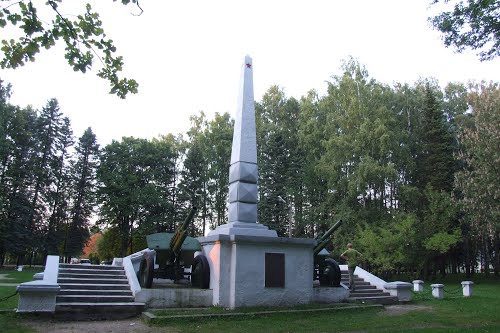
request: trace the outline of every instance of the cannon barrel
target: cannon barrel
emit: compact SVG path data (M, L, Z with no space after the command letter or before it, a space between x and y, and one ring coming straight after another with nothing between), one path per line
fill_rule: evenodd
M197 210L197 208L196 207L192 207L190 212L186 218L183 222L176 230L174 235L171 239L169 246L170 249L172 253L176 253L179 252L187 236L187 232L189 225L193 218Z
M331 237L330 236L339 228L342 223L342 220L340 220L334 224L326 233L322 235L317 237L316 239L318 242L314 249L314 256L316 256L322 249L326 247L326 246L329 242Z

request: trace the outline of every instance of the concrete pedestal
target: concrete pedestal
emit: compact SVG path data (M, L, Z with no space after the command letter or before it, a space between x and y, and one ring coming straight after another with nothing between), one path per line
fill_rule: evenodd
M60 288L58 284L39 280L20 284L17 288L20 296L17 312L47 312L51 313L55 312L56 302L56 297L59 292Z
M424 281L420 280L414 280L413 283L413 290L416 292L423 292L424 286Z
M211 273L210 278L210 287L213 291L213 304L231 309L248 306L285 306L311 303L313 296L313 247L317 241L310 239L306 239L219 234L205 237L198 239L202 245L202 252L208 259ZM269 286L269 274L281 269L283 274L282 286ZM266 272L266 260L273 256L281 258L283 267L270 267L267 261L268 272Z
M471 297L473 293L473 286L474 282L470 281L462 281L461 283L463 290L463 296L466 297Z
M384 285L384 289L388 290L389 292L392 296L396 296L400 302L404 302L411 301L412 297L411 288L412 288L412 284L407 282L395 281L397 282L391 282Z
M431 284L432 292L433 297L439 299L443 299L444 295L444 285L442 284Z

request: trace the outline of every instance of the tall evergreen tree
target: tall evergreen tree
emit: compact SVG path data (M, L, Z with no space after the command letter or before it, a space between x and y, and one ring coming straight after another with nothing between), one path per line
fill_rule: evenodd
M448 130L446 121L441 107L438 101L435 93L428 82L425 88L425 102L423 111L422 138L422 149L420 157L418 158L419 166L419 178L418 182L421 188L425 188L428 184L434 189L438 191L443 190L447 192L451 192L453 185L453 174L456 169L453 154L453 141L450 133Z
M47 205L49 206L48 219L45 234L45 254L58 254L58 248L64 236L64 225L67 220L68 216L70 197L70 192L72 184L68 168L68 162L70 153L68 149L73 145L73 134L71 128L69 118L64 118L61 128L59 140L55 143L58 156L52 162L51 170L53 170L54 180L49 193Z
M69 216L64 228L64 240L62 244L62 252L66 258L80 253L89 237L89 223L95 208L97 202L96 197L97 185L96 174L99 164L100 151L96 136L88 127L79 139L75 149L75 154L70 166L70 173L72 187L70 204L67 206Z
M208 154L208 172L209 184L208 188L211 199L212 222L211 227L213 228L227 222L227 207L228 197L229 175L229 169L231 154L234 122L230 118L229 113L220 114L216 113L214 119L207 124L206 137L206 151Z

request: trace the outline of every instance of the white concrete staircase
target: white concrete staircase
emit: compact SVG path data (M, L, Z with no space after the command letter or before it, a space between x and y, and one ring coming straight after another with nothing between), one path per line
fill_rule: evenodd
M61 289L56 299L56 316L76 320L119 319L131 317L142 313L144 307L144 303L135 302L135 299L131 291L124 269L120 266L98 265L60 264L57 281Z
M360 302L380 304L394 304L398 303L398 298L389 294L383 290L378 288L374 285L355 274L354 276L355 290L350 291L350 294L346 301L353 302ZM347 286L349 285L349 276L348 271L341 270L342 277L341 282Z

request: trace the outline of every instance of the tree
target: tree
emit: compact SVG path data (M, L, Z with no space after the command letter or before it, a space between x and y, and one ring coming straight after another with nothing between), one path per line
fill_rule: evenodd
M440 191L443 190L450 193L453 187L453 175L456 170L455 162L453 156L454 149L452 136L448 130L444 113L436 96L436 93L428 82L425 87L425 101L423 113L421 151L417 161L417 166L419 170L418 182L422 190L429 184L434 190Z
M71 256L79 254L86 242L89 236L89 221L94 211L97 201L97 179L96 175L99 164L100 152L96 137L91 128L87 128L82 136L81 136L75 149L75 154L70 166L70 174L72 186L72 195L68 211L68 220L65 226L64 235L64 242L62 246L62 252L67 259Z
M179 156L177 138L170 135L151 141L130 137L124 137L121 142L115 141L105 147L102 153L101 163L98 170L97 175L101 185L99 189L101 223L113 228L121 238L121 256L126 256L129 251L133 251L134 233L149 233L157 230L156 226L163 226L171 232L174 228L174 223L188 214L183 203L179 198L177 185L179 174L178 164Z
M64 118L60 131L61 137L57 145L57 149L59 154L58 158L54 159L52 168L54 173L54 180L52 189L49 193L48 202L50 209L46 230L45 243L45 254L57 254L59 246L64 236L64 225L68 217L68 212L72 183L68 168L68 161L70 154L68 151L69 147L73 145L73 134L70 126L70 122L68 118Z
M184 143L186 147L186 151L181 174L182 178L180 182L179 187L183 189L182 193L191 204L197 207L201 218L201 235L206 235L207 219L210 220L211 212L211 200L209 192L208 161L211 155L208 151L206 136L207 120L205 114L201 111L198 117L194 115L190 117L191 127L188 131L188 140Z
M34 177L36 146L36 138L34 134L36 130L37 115L31 108L20 109L1 102L0 107L1 130L0 145L2 149L2 159L0 183L0 195L2 199L0 206L0 256L2 260L7 251L19 258L25 253L27 247L31 245L30 241L32 233L30 228L32 217L32 207L31 202Z
M464 127L459 137L462 147L458 157L465 162L465 168L459 172L455 180L456 187L461 191L459 201L465 212L465 217L470 226L468 230L472 233L478 235L477 241L481 244L481 252L484 258L485 270L489 272L489 262L493 264L496 275L500 270L500 204L500 167L500 141L499 137L500 123L500 91L499 84L495 83L488 84L484 83L478 84L473 84L470 88L468 100L473 112L474 125L470 127Z
M262 102L256 105L257 132L259 177L259 221L268 225L282 235L287 235L291 216L290 210L301 211L300 205L296 207L295 203L301 202L299 192L301 180L302 168L301 161L302 157L299 151L299 138L298 134L300 109L298 101L293 98L286 98L284 91L277 86L272 86L263 97ZM280 196L286 203L279 201Z
M102 185L99 189L100 200L102 203L100 210L101 220L116 228L121 238L121 257L127 256L128 247L134 225L138 223L142 208L142 194L150 178L146 171L147 161L142 158L141 153L145 150L141 149L147 144L147 140L130 137L123 137L122 142L114 141L104 148L100 166L97 174L98 178Z
M6 4L0 7L0 28L4 28L10 25L18 29L21 34L17 41L13 39L7 40L3 38L1 49L5 57L0 61L1 68L15 68L25 65L28 61L33 62L42 48L49 49L61 41L65 44L65 57L69 64L74 70L84 73L94 65L96 57L102 65L97 75L109 81L111 88L110 93L115 94L121 98L125 98L128 93L137 93L138 84L134 79L119 78L119 73L122 69L123 63L122 57L115 54L116 50L112 40L106 36L98 13L92 11L90 4L86 5L85 13L78 15L62 15L59 6L63 4L63 0L49 0L45 2L45 8L36 7L32 1L16 1L5 0ZM138 0L121 0L124 6L132 2L139 6Z
M221 114L216 113L214 119L208 122L205 136L206 138L206 153L208 153L208 172L209 184L208 189L212 204L212 214L213 218L212 229L227 222L227 207L229 180L229 169L231 154L234 122L231 119L228 113Z
M429 19L433 26L443 34L444 43L447 47L454 46L458 52L462 52L467 48L480 51L478 55L481 61L490 60L496 57L500 56L500 3L496 0L468 0L466 4L462 1L454 1L454 6L452 10L445 11L438 15ZM434 0L433 4L439 3L439 0ZM450 0L445 0L444 3L450 2Z

